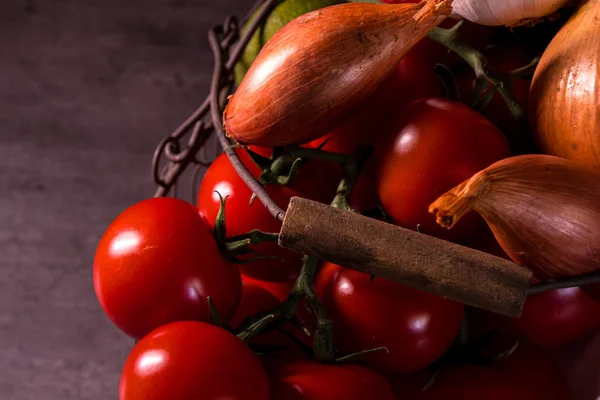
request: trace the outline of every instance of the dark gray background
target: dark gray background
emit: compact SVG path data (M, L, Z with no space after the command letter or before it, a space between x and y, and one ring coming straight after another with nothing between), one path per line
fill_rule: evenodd
M91 282L92 257L99 237L114 217L132 203L152 195L154 190L149 174L152 151L160 139L178 125L207 94L212 62L206 39L206 30L230 13L244 15L252 0L46 0L40 1L0 0L0 400L116 400L120 369L133 342L111 325L97 304ZM578 390L584 393L582 381L598 381L598 358L591 349L600 347L600 340L583 340L563 357ZM595 368L573 366L573 359L587 358ZM580 398L587 400L595 398L589 394Z
M91 281L92 262L96 244L107 225L126 207L155 193L150 176L151 157L156 144L194 110L208 92L212 62L205 33L213 24L222 22L228 13L244 15L253 0L46 0L40 1L0 0L0 400L21 400L116 399L120 369L133 342L111 325L97 304Z

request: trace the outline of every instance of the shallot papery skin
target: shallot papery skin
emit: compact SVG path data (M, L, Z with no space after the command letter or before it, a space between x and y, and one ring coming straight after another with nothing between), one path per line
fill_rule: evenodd
M272 146L280 146L306 143L330 132L351 116L361 104L393 70L409 50L450 13L452 0L427 0L417 4L390 4L350 3L331 6L300 16L278 31L265 45L248 71L235 94L231 97L224 114L225 133L239 143Z
M532 129L539 148L545 153L567 158L600 172L600 0L587 0L575 12L550 43L540 60L533 78L530 96L529 115Z
M434 214L439 224L449 229L467 212L472 209L482 215L505 252L517 263L532 270L539 279L546 279L583 274L600 269L600 175L585 168L574 162L550 155L525 155L504 159L481 171L468 180L443 195L430 206L430 212Z

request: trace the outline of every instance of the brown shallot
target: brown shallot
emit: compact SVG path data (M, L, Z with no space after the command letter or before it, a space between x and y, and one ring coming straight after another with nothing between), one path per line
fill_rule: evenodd
M600 269L600 176L572 161L549 155L523 155L502 160L483 170L437 199L428 210L435 215L438 223L449 229L472 208L484 217L502 248L516 263L531 269L538 278L545 279L583 274Z
M275 34L267 43L256 58L224 112L224 124L227 135L240 143L270 146L280 146L305 143L327 134L347 119L393 70L407 52L450 13L452 0L427 0L417 4L390 4L352 3L330 6L298 17Z
M530 122L539 147L545 153L570 159L588 167L600 170L600 0L586 0L552 40L541 58L533 78L530 97Z

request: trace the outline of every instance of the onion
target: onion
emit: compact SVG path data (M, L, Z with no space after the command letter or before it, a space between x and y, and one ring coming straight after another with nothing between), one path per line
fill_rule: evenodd
M531 269L538 278L544 279L576 275L600 269L600 176L574 162L550 155L523 155L502 160L485 169L440 197L430 206L429 211L436 215L437 223L449 229L472 208L484 217L502 248L517 263Z
M562 7L571 2L571 0L455 0L453 6L455 14L478 24L492 26L499 26L503 25L512 26L517 26L553 13Z
M239 143L272 146L307 143L330 132L347 119L393 70L407 52L450 13L452 0L427 0L417 4L385 4L351 3L327 7L298 17L275 34L262 49L227 106L224 115L225 132Z
M544 53L534 74L530 97L530 122L540 149L545 153L570 159L600 171L600 0L588 0L580 7L554 38Z

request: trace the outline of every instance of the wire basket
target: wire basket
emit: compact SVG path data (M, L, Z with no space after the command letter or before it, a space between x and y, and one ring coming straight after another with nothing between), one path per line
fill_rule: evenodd
M242 23L244 27L243 32L237 18L229 16L222 25L212 28L208 33L208 40L214 56L214 66L209 95L198 108L173 132L162 140L156 148L152 164L152 176L157 187L155 197L173 196L182 197L192 203L196 203L196 194L199 184L198 179L201 173L214 159L220 152L218 146L228 155L233 166L253 192L276 219L282 220L285 213L269 196L263 187L247 170L236 155L235 146L224 134L222 118L224 108L234 88L233 70L254 33L267 19L272 9L282 0L260 0L252 8ZM594 273L548 281L532 285L526 290L529 295L554 289L600 282L600 271ZM185 173L189 175L190 185L187 191L188 195L180 196L178 188Z
M214 57L213 79L210 88L210 94L202 103L179 127L160 142L155 151L152 163L152 178L157 187L154 197L174 196L179 197L180 178L187 172L192 176L188 193L190 202L195 202L199 176L221 151L223 146L214 138L216 131L223 131L221 116L229 95L233 92L234 85L233 68L242 55L245 47L254 33L266 20L270 12L281 0L259 0L251 9L241 24L235 16L229 16L222 25L212 28L207 34ZM241 26L245 25L255 13L252 23L241 35Z

